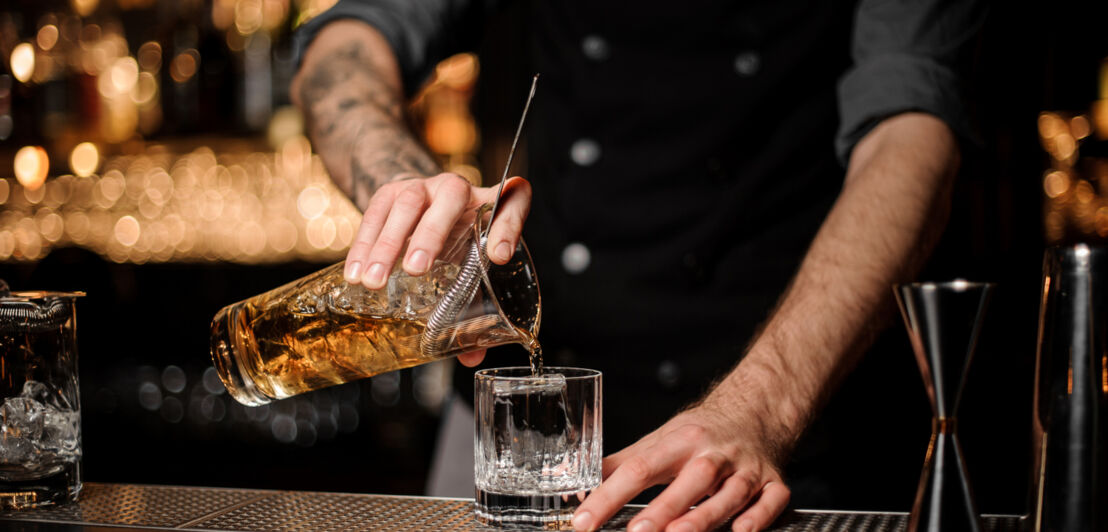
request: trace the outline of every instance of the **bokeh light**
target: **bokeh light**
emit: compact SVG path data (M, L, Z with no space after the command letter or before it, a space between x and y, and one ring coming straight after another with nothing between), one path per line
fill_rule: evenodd
M111 82L117 94L127 94L134 88L138 80L139 71L137 61L131 57L121 57L114 62L110 70L110 76Z
M12 51L10 58L10 65L13 76L20 82L25 83L30 80L35 68L35 55L33 46L29 43L24 42L16 45Z
M16 153L13 163L14 171L16 178L23 187L33 190L42 186L49 172L49 159L45 150L38 146L25 146Z
M36 42L42 51L49 51L57 44L60 35L57 27L53 24L46 24L40 28L36 35Z
M141 45L136 56L137 62L141 69L147 72L156 72L160 69L162 60L162 49L159 43L154 41L150 41Z
M177 55L173 60L170 66L170 75L173 80L178 83L184 83L194 76L199 66L200 57L198 52L192 48Z
M1057 198L1069 190L1070 181L1068 177L1064 172L1055 170L1047 173L1043 181L1044 191L1049 198Z
M71 4L74 11L81 17L86 17L92 14L98 6L100 0L71 0Z
M99 152L95 144L88 142L83 142L74 147L70 155L70 167L74 174L80 177L89 177L97 170L99 163Z

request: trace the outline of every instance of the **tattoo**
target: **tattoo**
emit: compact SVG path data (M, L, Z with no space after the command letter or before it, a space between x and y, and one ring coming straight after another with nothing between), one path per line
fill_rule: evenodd
M339 49L315 64L304 75L299 94L313 143L336 183L360 208L365 208L371 195L383 184L411 175L433 175L438 173L438 165L414 136L404 120L402 97L398 87L391 86L373 66L362 42L354 42Z

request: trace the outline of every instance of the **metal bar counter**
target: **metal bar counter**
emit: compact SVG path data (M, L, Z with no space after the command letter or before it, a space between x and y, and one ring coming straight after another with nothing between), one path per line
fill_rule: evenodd
M496 531L482 525L473 518L472 500L359 494L117 484L86 483L79 502L75 504L17 512L0 513L0 530L27 531L81 531L94 532L140 530L302 531L307 532L343 531ZM783 515L771 530L783 532L848 531L877 532L906 530L908 517L905 513L794 510ZM1012 516L984 516L985 529L994 532L1019 532L1019 518ZM622 531L641 506L628 505L601 530Z

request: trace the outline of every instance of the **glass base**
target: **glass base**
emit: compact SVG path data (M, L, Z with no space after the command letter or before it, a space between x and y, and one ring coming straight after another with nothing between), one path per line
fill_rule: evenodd
M0 479L0 511L19 510L72 502L76 501L83 486L80 472L81 466L79 462L74 462L64 466L63 470L45 478L30 480L8 481Z
M475 514L478 521L489 526L546 530L573 530L571 521L575 511L590 491L563 493L526 495L495 493L476 488Z
M213 362L223 383L231 396L242 404L249 406L258 406L272 402L274 398L267 396L256 387L251 377L235 356L236 351L242 352L246 350L234 336L233 320L238 319L242 304L238 303L221 309L211 323L211 353Z

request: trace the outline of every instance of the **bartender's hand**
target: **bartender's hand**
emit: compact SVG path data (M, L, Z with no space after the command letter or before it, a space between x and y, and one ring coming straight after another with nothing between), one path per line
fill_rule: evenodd
M443 173L433 177L398 180L380 186L370 199L354 241L347 255L344 276L348 282L361 284L370 289L382 288L405 246L406 251L401 264L406 273L416 276L426 273L443 248L455 225L465 212L474 210L482 204L494 202L498 187L475 187L456 173ZM523 224L529 211L531 192L529 182L519 177L513 177L506 183L497 215L489 231L487 249L489 259L496 264L504 264L509 260L519 242Z
M595 530L641 492L654 485L669 483L668 487L629 523L628 532L693 532L711 530L737 514L731 529L742 532L765 529L784 510L789 500L789 492L758 430L745 430L734 418L734 413L713 406L709 400L681 413L641 440L604 460L603 467L604 482L588 496L577 511L572 522L576 530Z
M349 283L360 283L371 289L382 288L406 244L402 267L410 275L417 276L426 273L441 251L454 226L465 212L475 210L483 203L494 203L498 187L475 187L456 173L443 173L433 177L408 179L390 182L379 187L370 199L354 241L347 255L344 276ZM531 195L530 183L519 177L513 177L506 182L497 214L488 236L487 253L492 262L503 265L510 259L519 242L524 221L529 211ZM476 366L484 359L485 350L459 355L458 360L466 366Z

